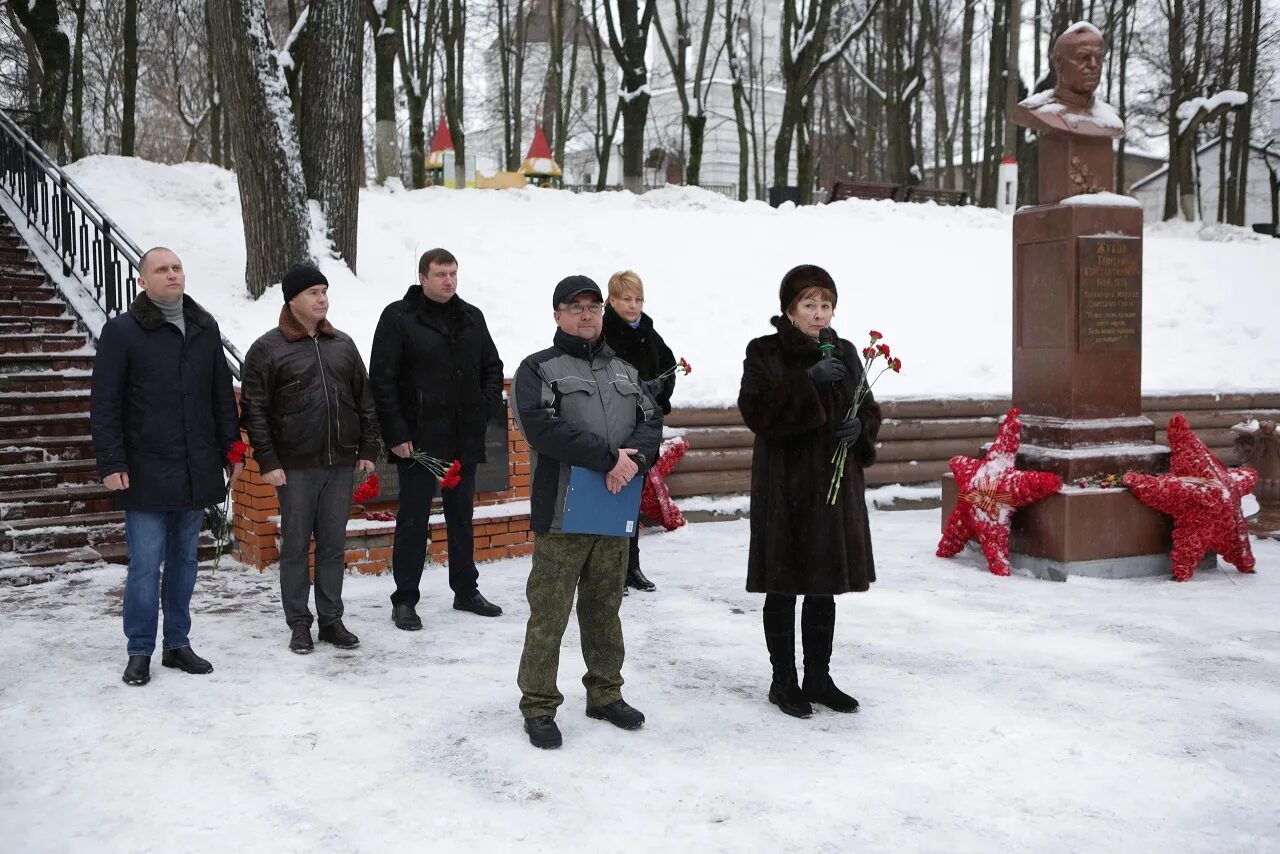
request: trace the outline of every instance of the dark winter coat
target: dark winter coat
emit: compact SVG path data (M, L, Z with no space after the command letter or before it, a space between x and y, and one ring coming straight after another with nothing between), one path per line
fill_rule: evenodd
M485 462L485 433L488 420L504 412L503 389L503 366L481 311L455 296L443 304L430 303L419 285L411 286L403 298L384 309L375 332L369 366L377 415L384 443L388 449L412 440L415 448L444 460L458 459L463 463Z
M376 460L381 450L372 392L365 366L353 340L323 319L312 338L286 305L282 308L278 327L262 335L250 348L243 364L241 397L242 421L261 471L327 466L353 466L357 459Z
M225 358L220 331L215 319L187 295L183 299L185 334L164 319L161 310L142 292L126 312L108 321L101 332L94 365L91 398L91 431L100 476L126 471L130 488L115 494L117 506L126 510L196 509L221 503L226 497L225 454L240 436L231 373Z
M642 312L638 327L634 328L613 310L612 306L606 306L603 321L603 338L616 355L634 366L665 415L670 413L676 378L674 374L654 383L655 378L676 366L676 360L672 352L654 328L652 319Z
M747 591L791 594L835 594L867 590L875 578L863 469L873 463L881 417L879 407L869 394L858 411L863 433L850 449L838 501L829 506L826 498L834 467L831 461L837 446L834 431L848 411L863 368L856 348L841 338L834 354L848 365L847 377L836 383L816 385L805 371L821 357L816 343L794 328L784 316L772 320L779 332L753 340L748 344L738 405L745 423L755 433L750 506L751 531Z
M512 395L515 418L533 453L533 475L531 489L531 529L539 534L561 530L563 507L572 466L579 466L605 474L617 464L620 447L634 449L639 478L655 463L662 436L662 416L655 402L642 386L635 368L615 356L602 337L591 343L557 330L552 347L531 355L521 363L512 382Z

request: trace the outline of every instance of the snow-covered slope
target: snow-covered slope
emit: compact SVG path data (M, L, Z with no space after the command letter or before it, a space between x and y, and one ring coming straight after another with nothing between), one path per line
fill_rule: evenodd
M552 331L550 295L554 282L571 273L588 273L604 287L611 272L632 268L646 281L647 309L676 354L690 359L695 372L678 383L678 405L719 405L736 400L743 351L749 338L769 332L768 318L778 312L777 286L784 271L801 262L819 263L831 270L841 291L835 327L857 343L872 326L883 332L905 364L902 375L888 378L879 390L884 396L1009 394L1011 372L1011 220L996 211L852 200L834 205L774 210L759 202L741 204L695 188L670 188L637 197L629 194L577 195L553 191L366 190L362 193L357 278L332 259L321 264L331 283L333 323L356 338L366 355L380 310L415 281L417 255L434 246L448 247L460 258L460 294L484 310L510 375L524 356L547 345ZM1280 385L1280 336L1264 333L1280 306L1280 241L1262 239L1240 229L1198 230L1181 224L1149 227L1144 250L1144 391L1274 388ZM276 322L281 298L276 288L255 304L243 289L243 233L235 175L205 164L165 166L132 159L95 156L68 170L141 245L171 246L187 263L189 293L212 310L242 351Z

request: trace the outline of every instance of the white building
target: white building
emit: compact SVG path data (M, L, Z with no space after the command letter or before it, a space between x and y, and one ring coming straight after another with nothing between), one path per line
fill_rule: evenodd
M1261 144L1250 142L1250 154L1247 175L1245 225L1273 222L1271 187L1272 179ZM1202 144L1196 151L1196 166L1199 182L1198 207L1200 220L1216 221L1220 188L1220 164L1222 138L1218 137ZM1143 206L1146 222L1158 222L1163 219L1165 203L1165 185L1169 166L1165 165L1133 184L1130 192ZM1280 173L1280 140L1272 144L1268 153L1273 167Z

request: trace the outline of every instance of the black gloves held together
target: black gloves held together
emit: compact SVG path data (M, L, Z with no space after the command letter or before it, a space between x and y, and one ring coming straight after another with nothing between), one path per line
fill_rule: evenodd
M855 416L840 424L835 431L835 435L839 443L846 446L855 443L860 436L862 429L861 423Z
M847 368L843 361L835 358L823 358L806 370L814 383L831 383L841 379L847 374Z

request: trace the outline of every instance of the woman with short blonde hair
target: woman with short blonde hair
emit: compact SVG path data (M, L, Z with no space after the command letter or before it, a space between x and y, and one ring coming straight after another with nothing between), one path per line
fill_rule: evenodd
M651 395L666 415L671 411L670 401L674 390L676 361L672 352L654 328L652 319L643 310L645 301L643 282L633 270L623 270L611 275L608 285L608 301L603 320L603 334L606 342L615 354L635 367ZM657 587L643 575L639 568L638 538L632 538L626 586L645 591L652 591Z

